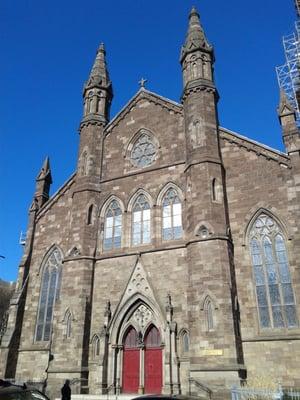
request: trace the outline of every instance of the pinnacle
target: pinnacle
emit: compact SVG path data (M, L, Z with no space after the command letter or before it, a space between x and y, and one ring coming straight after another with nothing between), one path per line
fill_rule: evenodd
M203 49L211 51L212 49L208 43L201 25L200 20L199 14L195 6L193 6L189 15L189 25L185 43L182 49L181 59L183 59L187 53L192 52L196 50L203 50Z
M294 113L295 111L293 107L289 101L287 96L284 90L282 88L280 91L280 100L278 110L278 114L281 115L285 112L288 111Z
M199 19L199 14L195 6L193 6L190 12L189 18L190 18L195 15L196 17L197 15Z
M94 87L95 86L107 86L109 83L109 75L107 70L105 56L106 52L105 50L104 43L100 43L100 44L96 53L96 57L92 68L90 74L88 81L85 87L85 89Z
M44 161L41 169L37 177L37 180L41 180L46 178L46 177L50 175L50 179L51 181L51 176L50 161L48 156L47 156Z

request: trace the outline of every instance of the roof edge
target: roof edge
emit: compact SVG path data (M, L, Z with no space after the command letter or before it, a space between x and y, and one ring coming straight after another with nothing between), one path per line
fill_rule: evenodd
M219 130L236 137L249 143L249 144L253 144L273 153L285 158L285 159L289 160L288 154L279 150L272 148L267 145L261 143L255 140L249 138L245 136L233 131L223 127L219 126Z
M115 116L106 126L104 131L108 134L113 128L115 126L119 123L119 121L123 119L130 110L130 105L134 106L136 102L137 102L139 97L145 97L149 96L159 100L160 101L170 105L170 108L179 113L181 113L183 108L182 104L179 103L157 94L148 90L144 88L140 88L135 94L121 109Z

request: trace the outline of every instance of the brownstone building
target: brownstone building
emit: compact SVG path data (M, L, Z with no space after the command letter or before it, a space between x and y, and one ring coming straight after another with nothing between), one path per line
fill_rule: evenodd
M100 46L83 94L84 112L80 127L80 143L77 171L50 199L51 170L47 158L37 178L36 190L30 210L26 244L15 293L11 302L8 324L1 345L1 372L4 377L44 383L50 395L55 395L65 378L73 381L73 393L103 394L119 390L123 393L191 393L208 396L249 376L268 374L285 385L300 386L299 271L300 245L300 140L293 110L282 93L278 111L286 152L277 151L219 126L217 112L218 95L213 76L214 53L203 32L197 11L192 8L186 39L181 51L183 90L180 104L142 88L111 121L108 116L113 94L106 64L104 46Z

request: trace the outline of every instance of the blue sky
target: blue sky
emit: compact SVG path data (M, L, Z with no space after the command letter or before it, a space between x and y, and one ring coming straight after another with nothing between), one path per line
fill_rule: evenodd
M35 187L35 179L45 157L49 154L54 184L50 192L54 193L75 170L78 146L78 128L82 112L82 86L87 78L100 42L105 43L110 74L114 90L112 118L138 89L138 82L142 76L148 79L147 89L176 101L180 101L182 81L179 59L180 49L185 37L190 9L193 5L197 7L208 39L216 50L215 77L220 96L219 113L221 125L280 150L283 150L279 123L277 117L278 91L275 66L284 63L282 36L293 32L295 19L294 4L292 0L254 0L246 2L239 0L118 0L109 2L102 0L79 1L1 0L0 7L1 96L0 145L1 150L0 165L1 182L0 191L0 253L5 259L0 258L0 279L15 280L23 248L18 244L20 231L26 231L28 210Z

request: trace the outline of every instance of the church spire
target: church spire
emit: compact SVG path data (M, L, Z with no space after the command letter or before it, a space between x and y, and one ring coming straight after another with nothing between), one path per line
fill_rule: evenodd
M183 46L182 45L180 60L182 67L184 85L184 89L199 83L199 80L205 80L205 84L211 84L213 80L213 71L212 67L214 60L213 48L210 45L207 40L203 29L200 23L199 15L195 7L193 7L189 16L189 24L185 42Z
M83 121L94 119L101 120L106 123L109 118L109 112L111 101L113 96L111 83L106 63L106 53L103 42L101 43L97 51L95 60L88 79L84 87L83 93L84 101L84 116Z
M49 157L46 157L43 164L41 169L36 179L36 185L35 198L38 204L39 208L43 206L43 205L49 198L50 185L52 184L52 179L50 165Z
M181 56L181 63L186 56L186 55L197 50L206 50L211 52L212 49L207 40L203 29L200 23L200 18L198 13L195 7L193 7L190 13L189 18L189 24L188 31L186 37L185 43L182 47Z

